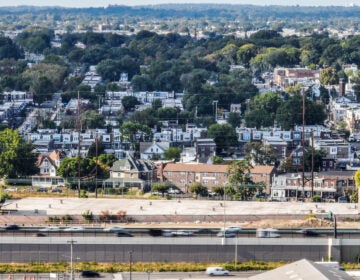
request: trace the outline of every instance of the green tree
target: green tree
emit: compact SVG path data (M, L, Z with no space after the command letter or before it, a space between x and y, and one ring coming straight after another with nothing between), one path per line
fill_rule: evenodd
M189 186L189 188L190 192L196 195L196 200L198 197L199 196L206 196L208 192L208 191L207 187L204 186L200 183L194 183Z
M230 186L234 186L236 192L235 196L241 200L249 200L255 195L256 191L256 186L251 179L251 175L250 171L252 167L248 160L241 160L239 161L234 161L229 165L228 170L228 175Z
M102 141L100 140L98 140L96 145L96 142L92 143L88 150L87 157L92 158L96 157L96 155L100 156L98 155L104 154L105 150L105 147Z
M120 130L122 135L124 139L128 140L131 144L137 143L141 140L142 141L149 141L151 138L152 134L151 130L148 126L137 123L129 122L125 122L121 125Z
M322 167L322 159L325 158L326 158L327 154L325 150L319 149L314 149L313 154L312 156L312 152L311 149L307 149L305 152L305 171L311 171L312 165L312 158L313 156L314 162L314 171L321 171Z
M232 112L230 112L228 117L227 122L234 128L239 127L241 123L241 117L240 113Z
M322 85L334 85L339 83L339 78L336 69L332 67L329 67L322 70L320 76L320 80Z
M279 163L278 158L278 154L277 149L268 145L263 145L262 143L258 142L250 142L246 144L246 146L247 156L248 160L256 164L257 165L273 165L277 166Z
M159 192L162 194L163 198L165 194L171 186L169 183L165 182L158 182L160 183L156 183L152 184L152 192Z
M237 135L235 129L229 124L214 124L209 127L208 132L208 137L213 138L216 144L217 155L223 151L227 151L231 147L237 146L238 144Z
M91 129L102 128L106 125L105 124L104 116L103 116L96 111L94 110L86 110L85 112L81 114L81 119L82 127L85 129Z
M122 99L122 104L124 108L125 112L126 111L134 110L136 105L139 105L140 103L136 97L132 96L124 96Z
M7 178L14 178L27 175L32 175L38 172L38 169L36 165L37 159L37 154L33 152L34 148L31 143L26 143L24 139L19 135L17 130L6 129L1 131L0 132L0 176Z
M276 113L276 119L279 125L284 129L290 129L297 125L302 124L302 109L303 105L302 96L298 95L295 95L290 97L290 98L280 105ZM313 102L306 99L305 102L305 121L306 125L310 125L321 124L323 123L326 117L324 106Z
M179 161L180 159L180 157L181 149L177 147L171 147L166 150L165 149L164 156L166 160L170 160L175 159L175 161Z
M39 78L34 81L30 90L33 93L34 97L34 103L36 103L39 105L43 102L47 100L51 99L52 95L54 91L54 87L52 83L48 78L44 76L40 76Z

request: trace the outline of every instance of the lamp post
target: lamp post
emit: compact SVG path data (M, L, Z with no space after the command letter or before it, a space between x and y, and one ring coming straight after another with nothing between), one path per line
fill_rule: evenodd
M74 271L73 256L73 244L77 242L73 240L71 240L66 242L69 244L70 244L70 268L71 278L69 279L74 280Z
M147 270L147 272L148 280L150 280L150 275L152 271L151 270Z
M132 257L133 251L129 251L128 254L129 252L129 279L132 280Z

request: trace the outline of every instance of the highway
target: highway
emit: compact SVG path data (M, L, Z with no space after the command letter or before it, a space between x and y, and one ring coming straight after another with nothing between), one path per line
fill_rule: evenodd
M29 237L34 236L39 238L48 237L117 237L117 232L129 233L129 235L127 236L119 234L119 237L150 237L148 236L158 237L162 236L173 237L187 237L191 238L198 237L216 237L219 232L219 228L205 228L201 229L197 228L165 228L161 229L137 228L128 227L114 232L106 231L102 228L87 228L75 227L73 230L69 227L60 227L49 230L43 227L20 227L16 230L7 230L3 228L0 228L0 236L22 236ZM309 237L324 238L334 237L334 228L328 228L326 229L322 228L320 229L311 229L311 234L307 235L299 232L302 229L278 229L277 231L281 238L307 238ZM360 238L360 229L337 229L337 238L355 239ZM242 229L236 233L236 237L241 238L251 238L256 237L256 229ZM152 233L153 230L157 232Z

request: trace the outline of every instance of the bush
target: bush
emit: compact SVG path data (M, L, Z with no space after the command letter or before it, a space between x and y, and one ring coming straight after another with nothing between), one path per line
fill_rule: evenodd
M83 217L85 221L89 222L93 220L93 215L92 211L88 210L82 213L82 217Z

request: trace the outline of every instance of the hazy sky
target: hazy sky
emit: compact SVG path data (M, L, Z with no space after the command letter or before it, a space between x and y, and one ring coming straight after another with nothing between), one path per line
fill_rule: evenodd
M332 5L339 6L344 6L355 5L360 6L360 0L345 0L341 1L333 0L297 0L293 1L285 0L151 0L82 0L15 0L0 0L0 6L13 6L22 5L45 6L53 6L76 7L103 7L110 4L127 5L127 6L134 5L146 5L168 3L219 3L242 4L267 5L290 5L313 6L327 6Z

